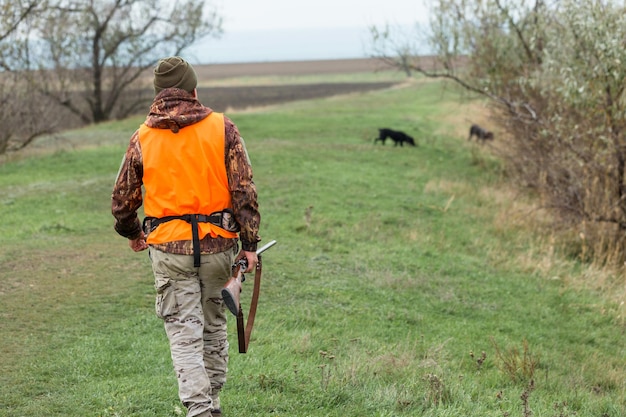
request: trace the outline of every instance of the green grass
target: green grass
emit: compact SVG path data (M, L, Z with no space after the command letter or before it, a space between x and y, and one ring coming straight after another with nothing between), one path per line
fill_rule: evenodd
M264 255L264 283L250 350L245 356L237 353L234 320L230 328L232 350L228 383L221 400L227 416L382 416L626 416L626 353L620 307L601 294L571 288L561 276L576 273L578 264L562 259L560 271L538 274L517 260L536 250L533 236L522 227L503 227L499 219L504 203L494 198L504 186L496 177L499 164L481 151L479 155L462 137L437 134L457 96L442 93L439 83L414 83L406 88L289 104L257 111L230 114L245 138L254 167L263 219L261 234L265 242L275 238L279 243ZM0 416L183 416L162 323L154 316L152 275L146 254L134 254L113 230L109 196L128 138L141 118L66 133L65 142L96 145L14 158L0 167ZM372 145L378 126L407 130L417 136L418 148Z

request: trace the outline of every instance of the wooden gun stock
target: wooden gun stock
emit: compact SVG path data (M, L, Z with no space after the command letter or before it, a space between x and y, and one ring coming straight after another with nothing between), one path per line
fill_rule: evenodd
M247 325L245 325L240 301L240 297L242 290L242 284L245 280L244 272L247 268L247 260L243 258L236 262L233 266L233 275L224 286L221 292L224 302L227 307L237 318L239 353L246 353L255 317L260 287L262 264L261 254L274 245L277 241L273 240L256 251L258 258L258 263L256 269L253 291Z
M246 262L239 261L239 262L235 264L232 277L226 283L221 292L225 304L230 311L236 316L237 316L240 309L240 295L242 291L242 282L246 279L242 272L245 268Z

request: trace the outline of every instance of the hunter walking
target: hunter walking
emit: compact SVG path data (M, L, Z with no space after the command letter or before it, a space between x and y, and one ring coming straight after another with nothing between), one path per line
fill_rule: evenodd
M192 66L179 56L159 60L154 70L154 87L156 95L146 120L132 136L117 177L112 196L112 213L115 218L115 230L129 241L129 246L136 252L148 249L154 275L156 294L156 315L163 319L179 389L179 397L186 408L188 417L221 417L220 392L226 381L228 359L227 320L221 289L230 277L233 262L245 257L247 261L247 272L255 271L258 260L256 252L260 217L252 171L245 145L235 124L227 117L201 104L197 95L197 76ZM143 203L146 217L142 226L136 212Z

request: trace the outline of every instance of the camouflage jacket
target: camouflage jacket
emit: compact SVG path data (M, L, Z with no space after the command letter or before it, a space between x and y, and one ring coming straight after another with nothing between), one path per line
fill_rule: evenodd
M260 215L258 210L257 193L253 178L253 174L244 143L235 124L225 116L225 160L229 187L236 220L241 229L239 236L243 250L253 251L257 249ZM137 212L143 201L142 192L143 176L142 153L137 130L132 136L123 161L117 176L112 195L112 213L115 219L114 229L122 236L131 239L139 238L141 231L141 225ZM167 129L177 132L183 127L199 122L213 111L209 108L204 106L191 94L183 90L171 88L162 91L155 97L145 122L150 128ZM201 253L215 253L224 251L232 247L237 243L237 239L231 239L220 237L212 238L208 234L200 243ZM192 241L176 241L153 246L160 250L171 253L189 255L193 254Z

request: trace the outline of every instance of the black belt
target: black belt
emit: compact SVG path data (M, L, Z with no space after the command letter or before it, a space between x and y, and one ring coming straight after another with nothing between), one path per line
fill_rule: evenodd
M143 228L146 235L155 230L160 224L174 220L183 220L190 224L192 228L193 255L194 257L194 267L200 267L200 241L199 236L198 223L210 223L231 232L238 232L239 228L234 220L234 216L231 210L226 209L220 212L216 212L209 215L197 214L191 214L168 216L158 218L154 217L145 217L143 223Z

